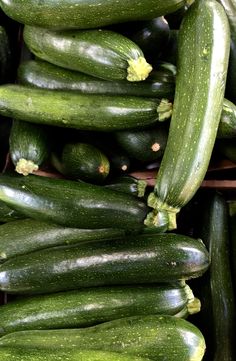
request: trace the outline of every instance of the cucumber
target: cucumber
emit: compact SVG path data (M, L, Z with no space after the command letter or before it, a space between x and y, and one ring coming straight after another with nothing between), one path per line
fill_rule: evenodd
M79 1L71 0L62 0L54 1L46 0L40 3L33 0L25 0L22 4L22 0L1 0L0 4L3 11L11 18L21 23L39 26L47 28L96 28L107 25L128 21L133 21L149 19L170 13L181 7L185 2L185 0L165 0L165 3L161 0L143 0L142 2L135 0L131 3L124 0L106 0L101 2L97 0L83 0Z
M109 174L110 170L110 163L105 153L101 151L98 147L93 146L92 144L86 143L76 142L78 143L68 143L63 146L62 153L58 158L55 154L52 160L52 164L56 167L59 172L72 179L77 179L92 183L103 183Z
M37 59L35 60L29 60L21 63L18 68L17 78L19 83L30 86L49 89L74 90L81 93L90 94L123 95L149 97L173 97L174 91L174 80L172 76L166 77L164 70L158 69L156 71L152 71L147 79L141 82L128 82L124 80L120 81L107 81L82 73L59 67L42 60Z
M132 230L137 230L143 228L143 222L148 211L148 208L144 202L130 195L114 191L101 186L69 180L30 175L26 177L19 175L0 175L0 200L4 201L8 206L20 212L26 217L58 224L69 227L93 229L96 228L118 228Z
M176 229L176 215L182 207L186 205L198 190L205 176L214 146L220 119L223 104L230 45L230 34L228 21L223 7L214 0L196 0L190 7L185 16L180 28L178 39L179 44L178 63L175 97L167 144L157 177L154 191L149 195L148 205L154 209L148 216L145 222L148 225L158 224L159 213L164 213L169 219L169 229ZM222 51L219 54L219 43Z
M142 50L132 41L128 38L118 33L106 29L59 31L55 31L37 27L25 26L23 34L24 41L31 52L39 58L67 69L78 71L106 80L121 80L126 79L129 81L141 81L147 78L153 67L146 62Z
M123 176L116 177L110 180L110 182L105 184L104 186L108 188L110 188L114 190L123 192L131 194L138 197L142 197L144 196L146 191L147 183L145 180L140 180L132 176L128 175L121 175Z
M14 120L11 128L9 140L9 148L10 156L12 161L15 166L15 171L26 176L31 173L38 170L40 165L42 165L47 159L49 155L50 149L49 142L48 129L40 125L28 123L20 120Z
M222 112L221 115L220 121L217 134L217 138L235 138L236 136L236 105L226 99L224 99Z
M38 250L52 247L60 245L69 245L102 239L112 239L124 236L125 232L121 229L84 229L64 227L57 225L30 219L20 219L4 224L0 226L0 260L4 261L10 258L29 253Z
M87 287L129 284L167 282L198 277L204 273L209 265L208 253L202 241L178 234L138 234L111 240L102 240L85 243L78 245L53 247L37 251L10 259L0 265L0 290L10 293L23 294L49 293L77 289L81 287Z
M60 360L81 361L105 361L103 360L112 361L150 361L146 358L143 358L129 355L125 355L114 352L95 350L97 351L89 350L74 350L66 349L50 352L47 350L46 352L41 350L33 349L28 350L23 347L20 347L16 350L10 347L5 347L0 349L0 356L2 361L12 360L17 361L56 361Z
M80 290L55 293L46 295L23 298L11 302L1 307L0 318L0 335L23 330L69 328L85 327L112 320L135 315L164 314L175 315L193 302L194 298L192 291L186 284L174 283L176 284L160 284L149 286L143 285L115 287L97 287Z
M92 350L113 351L126 355L132 355L151 358L151 360L162 361L165 359L169 361L174 361L178 360L185 361L201 361L205 351L205 341L202 334L198 328L188 321L173 316L163 315L159 316L155 315L149 315L147 316L135 316L111 321L98 325L82 329L41 330L23 331L15 332L2 337L0 340L0 349L4 347L10 347L16 350L20 347L27 349L36 348L40 351L50 351L61 349L68 347L75 350L83 348Z
M161 100L157 99L148 99L143 97L119 96L110 96L90 94L80 94L69 91L63 91L31 88L26 86L9 84L0 86L0 114L5 116L27 121L33 123L44 124L63 127L76 128L83 130L110 131L134 128L141 128L155 123L159 120L162 121L170 117L172 108L172 104L166 99Z

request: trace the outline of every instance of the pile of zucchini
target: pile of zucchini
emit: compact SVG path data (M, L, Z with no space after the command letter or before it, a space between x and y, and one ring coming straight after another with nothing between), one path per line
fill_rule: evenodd
M206 174L216 143L236 135L236 105L225 91L230 75L229 64L233 22L226 1L208 0L125 0L53 0L0 0L1 11L14 23L19 25L22 47L15 81L4 81L0 88L0 113L11 125L7 139L9 146L8 162L0 175L0 289L6 296L7 302L0 307L0 360L33 361L69 360L74 361L201 361L208 352L208 336L202 324L194 323L193 315L200 313L203 294L195 289L194 282L199 282L209 290L214 312L215 345L219 339L220 323L215 321L218 313L223 320L222 306L217 287L217 263L223 268L215 247L221 247L227 261L222 229L215 235L214 222L224 218L218 208L225 206L217 195L210 210L211 234L220 241L215 245L208 233L184 234L178 228L178 215L197 193ZM147 169L158 167L155 186L151 190L147 183L130 175L133 169ZM234 317L230 283L222 274L222 298L228 291L230 316ZM223 333L229 335L233 328L233 323L225 325ZM231 339L225 344L232 361ZM221 353L217 349L215 361L221 360Z

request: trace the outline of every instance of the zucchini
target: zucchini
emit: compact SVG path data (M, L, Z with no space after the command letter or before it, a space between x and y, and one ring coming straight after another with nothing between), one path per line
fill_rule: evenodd
M93 229L96 228L118 228L132 230L137 230L142 228L144 219L149 209L144 202L128 194L114 191L101 186L89 184L84 182L78 182L70 180L60 179L30 175L26 177L19 175L0 175L0 200L4 201L8 206L18 211L27 217L63 225L69 227Z
M167 100L149 99L143 97L119 96L110 96L90 94L80 94L69 91L62 91L31 88L26 86L9 84L0 86L0 114L5 116L27 121L33 123L45 124L55 126L74 128L84 130L111 131L123 129L140 128L156 123L158 120L162 121L170 117L172 108L172 104Z
M55 293L41 296L41 295L13 300L9 303L1 307L0 318L0 335L23 330L71 328L86 327L100 323L129 316L155 314L164 314L175 315L193 302L194 298L192 291L186 284L174 283L176 284L160 284L149 286L143 285L129 286L97 287L79 290Z
M184 205L185 206L198 190L205 176L209 164L215 141L223 104L230 45L230 34L228 21L222 6L214 0L196 0L190 7L181 25L178 38L179 47L175 97L167 144L157 177L154 191L149 195L148 205L154 209L148 216L145 222L148 225L158 224L159 213L164 213L169 219L169 229L176 229L176 215ZM219 43L221 50L219 54Z
M2 201L0 201L0 222L4 222L3 223L25 218L25 216L24 215L17 211L12 209L6 205L7 204Z
M36 348L40 351L51 351L66 348L66 347L77 350L83 348L92 350L113 351L121 353L125 355L132 355L151 358L151 360L160 361L166 360L171 361L181 360L182 361L201 361L205 351L205 341L202 334L198 328L188 321L173 316L163 315L159 316L155 315L149 315L147 316L135 316L111 321L98 325L82 329L40 330L24 331L20 331L9 334L0 338L0 349L4 347L10 347L16 350L20 347L27 349Z
M0 45L1 43L0 50L0 84L3 84L9 81L10 78L10 74L12 70L12 53L10 44L8 34L4 26L0 25Z
M236 136L236 105L226 99L224 99L222 112L221 115L220 121L217 134L217 138L235 138Z
M105 361L103 360L112 361L150 361L146 358L144 358L133 356L120 354L116 352L103 351L97 350L96 351L90 350L76 350L66 349L49 352L48 349L46 352L41 350L36 349L32 349L28 350L23 347L20 347L16 350L10 347L0 348L0 353L1 361L13 360L16 361L56 361L60 360L81 361Z
M59 172L72 179L78 179L92 183L103 183L108 175L110 171L110 163L105 153L98 148L91 144L87 143L75 142L77 143L68 143L64 145L62 151L61 155L57 157L55 154L52 158L52 163Z
M24 41L31 52L39 58L64 68L82 72L106 80L121 80L126 79L129 81L141 81L147 78L153 67L146 62L142 50L130 39L118 33L106 29L59 31L54 31L37 27L25 26L23 34Z
M106 81L80 72L62 68L44 61L38 59L34 60L29 60L21 63L18 68L17 78L19 83L30 86L49 89L68 90L75 90L78 92L88 94L124 95L132 96L153 97L173 97L174 91L174 78L165 74L164 70L158 69L156 71L152 71L147 79L141 82L127 82L126 80L118 81Z
M147 183L145 180L140 180L132 176L128 175L121 175L121 176L111 179L110 182L105 184L104 186L108 188L110 188L114 190L132 194L133 195L139 197L143 197L145 194Z
M102 239L112 239L124 236L124 230L120 229L84 229L64 227L57 225L30 219L20 219L4 224L0 226L0 260L4 261L10 258L29 253L38 250L52 247L60 245L69 245Z
M40 125L28 123L20 120L14 120L11 128L9 140L9 148L10 156L12 161L15 166L15 171L26 176L31 173L38 170L40 165L46 161L49 155L49 142L48 129Z
M70 0L62 0L54 1L46 0L42 2L36 2L33 0L25 0L22 4L22 0L1 0L0 4L3 11L11 18L21 23L39 26L47 28L96 28L107 25L128 21L144 20L149 19L170 13L181 7L185 2L185 0L165 0L165 3L161 0L144 0L141 2L138 0L133 0L131 4L125 0L106 0L101 2L97 0L82 0L78 1Z
M204 273L209 265L208 253L202 241L178 234L140 234L109 240L100 240L77 245L52 247L10 259L0 265L0 290L10 293L26 294L47 293L76 289L82 287L92 287L96 286L146 283L169 282L183 279L185 280L198 277Z

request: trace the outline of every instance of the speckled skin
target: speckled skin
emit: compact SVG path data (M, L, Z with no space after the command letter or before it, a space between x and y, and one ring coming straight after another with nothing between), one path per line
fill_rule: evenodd
M185 4L185 0L133 0L131 1L123 0L58 0L1 0L0 4L3 10L8 16L21 23L26 24L40 26L47 28L79 28L83 29L90 28L94 28L126 21L150 19L175 11Z
M147 357L153 360L158 361L168 360L169 361L201 361L205 350L205 341L202 334L196 326L186 320L172 316L164 316L151 315L147 316L136 316L112 321L84 329L56 330L42 331L22 331L4 336L0 340L0 346L11 346L14 350L22 347L28 348L36 347L41 351L61 349L68 347L75 349L82 347L93 350L102 350L120 352L125 355L133 355Z

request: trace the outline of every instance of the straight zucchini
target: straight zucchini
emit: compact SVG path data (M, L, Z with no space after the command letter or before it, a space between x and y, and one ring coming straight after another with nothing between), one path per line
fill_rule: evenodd
M9 207L2 201L0 201L0 222L4 222L3 223L21 219L25 218L25 216L21 214L21 213L14 210Z
M0 114L7 117L12 117L34 123L73 128L77 128L83 130L106 131L111 131L123 129L140 128L156 123L158 120L162 121L170 117L172 109L172 105L168 100L150 99L142 97L114 96L110 96L90 94L80 94L69 91L62 91L32 88L21 85L12 85L0 85Z
M55 293L41 296L41 295L14 300L0 308L0 335L23 330L69 328L86 327L115 319L137 315L164 314L174 315L181 311L186 307L190 310L194 297L192 291L185 283L177 283L173 284L163 284L127 286L97 287L80 290Z
M206 347L204 337L198 328L188 321L173 316L163 315L159 316L155 315L150 315L146 316L135 316L111 321L98 325L82 329L41 330L23 331L14 332L0 338L0 348L11 347L11 349L16 350L20 347L27 349L37 348L39 351L50 351L68 348L78 350L82 347L86 349L117 352L126 355L132 355L151 358L151 360L160 361L166 360L171 361L181 360L182 361L201 361L203 357Z
M0 265L0 290L10 293L23 294L49 293L88 287L145 283L168 282L198 277L204 273L209 265L208 253L202 241L178 234L159 233L133 235L111 240L102 240L84 243L78 245L53 247L37 251L10 259Z
M228 20L223 7L214 0L196 0L187 11L180 28L178 39L178 68L176 83L175 99L167 144L155 184L154 191L149 195L148 205L154 209L148 216L145 223L149 225L158 224L159 213L164 213L169 219L169 229L176 229L176 215L183 206L187 204L199 188L205 176L210 160L218 129L223 104L230 45L230 34ZM222 50L219 52L219 45Z
M36 2L33 0L24 0L24 3L20 0L1 0L0 4L3 11L11 18L21 23L50 28L61 28L65 29L72 28L96 28L107 25L128 21L132 21L150 19L173 12L185 4L185 0L165 0L165 3L161 0L144 0L141 2L138 0L133 0L132 3L125 0L106 0L101 2L98 0L82 0L78 1L72 0L59 0L55 1L45 0L42 2Z
M67 227L84 228L90 229L99 228L118 228L136 231L143 228L143 222L148 211L148 208L145 203L131 195L118 192L112 190L104 187L83 182L78 182L70 180L50 178L33 175L29 175L25 177L21 175L0 175L0 200L4 201L8 206L22 213L25 217L52 223L60 224Z
M64 68L82 72L106 80L116 80L141 81L147 78L153 67L146 62L143 52L132 40L118 33L106 29L59 31L54 31L43 28L29 26L25 26L23 34L24 41L31 52L39 58Z

